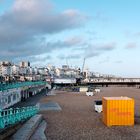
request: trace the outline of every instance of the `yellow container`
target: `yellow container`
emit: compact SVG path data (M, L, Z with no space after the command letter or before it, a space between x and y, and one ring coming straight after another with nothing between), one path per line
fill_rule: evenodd
M103 115L102 119L105 125L109 126L116 125L134 125L134 99L126 97L103 97L102 102L103 100Z

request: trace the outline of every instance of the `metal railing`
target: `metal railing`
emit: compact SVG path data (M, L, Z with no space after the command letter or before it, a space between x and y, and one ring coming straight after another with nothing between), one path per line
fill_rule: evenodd
M28 107L16 108L12 108L4 110L0 110L0 129L2 129L9 125L12 125L23 120L25 120L30 117L36 114L39 110L39 106L30 106Z
M2 91L15 88L26 87L32 86L43 85L47 84L47 82L43 81L37 81L33 82L29 81L30 82L21 82L17 83L5 84L0 84L0 91Z

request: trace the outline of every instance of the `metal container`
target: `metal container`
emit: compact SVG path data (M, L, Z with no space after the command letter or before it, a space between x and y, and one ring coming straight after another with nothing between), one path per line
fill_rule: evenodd
M109 126L116 125L134 125L134 99L126 97L103 97L102 102L103 100L103 115L102 119L105 125Z

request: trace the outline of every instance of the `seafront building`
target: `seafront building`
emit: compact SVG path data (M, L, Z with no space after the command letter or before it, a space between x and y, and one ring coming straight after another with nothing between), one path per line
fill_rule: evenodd
M12 65L13 64L7 61L3 62L0 62L0 75L3 76L8 75L12 75L12 66L11 68Z
M59 78L66 79L74 79L72 78L79 79L83 78L85 82L93 81L94 78L103 78L108 79L113 78L119 78L113 75L101 74L97 72L92 72L87 68L82 71L81 70L80 68L76 67L74 68L67 65L62 65L62 67L57 67L50 65L50 64L45 67L32 67L28 61L23 61L18 64L15 64L11 62L7 61L1 61L0 64L0 81L3 82L23 81L33 81L42 80L51 81L51 80L56 78L61 79Z

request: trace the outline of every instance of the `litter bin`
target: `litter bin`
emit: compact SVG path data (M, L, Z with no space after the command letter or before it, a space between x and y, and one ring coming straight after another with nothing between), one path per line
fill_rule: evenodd
M95 103L94 107L95 105L95 111L99 113L103 112L102 111L102 100L96 100Z

